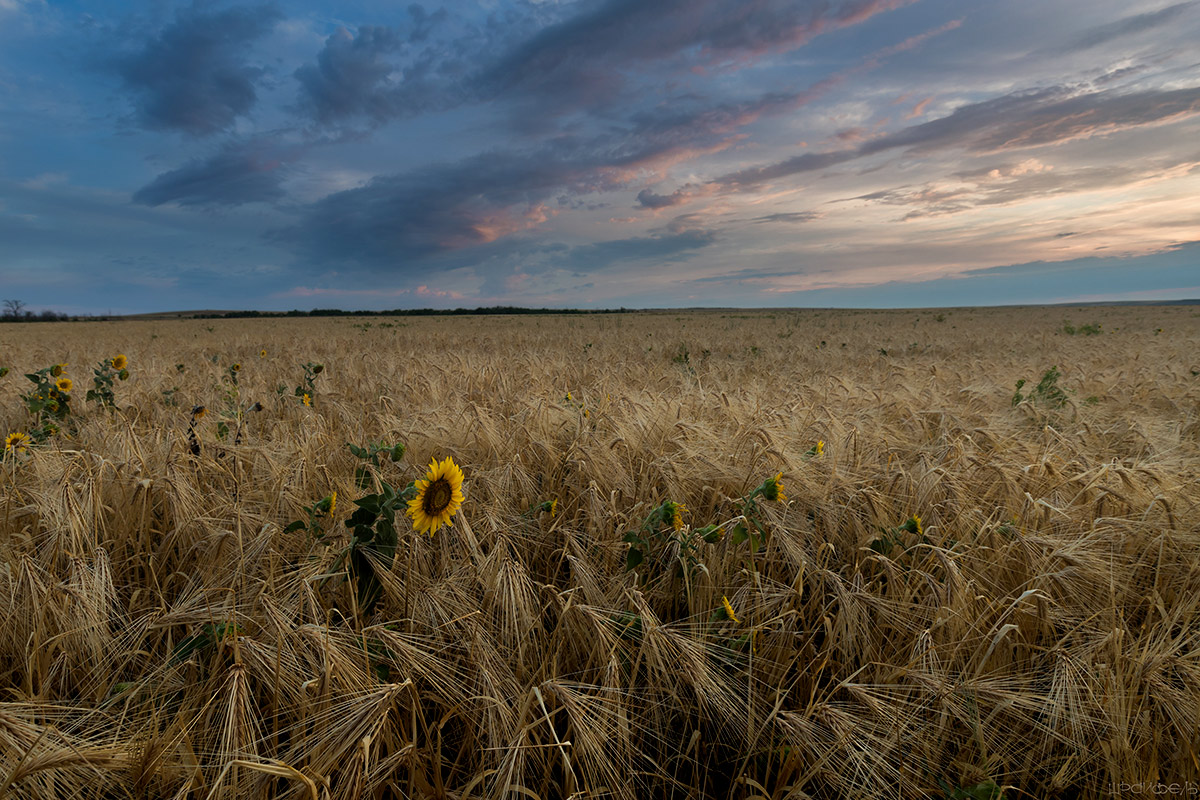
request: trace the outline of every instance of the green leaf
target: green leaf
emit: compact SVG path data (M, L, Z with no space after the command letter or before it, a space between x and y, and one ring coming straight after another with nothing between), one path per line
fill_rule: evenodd
M378 514L381 510L384 500L384 496L379 494L366 495L358 499L353 501L358 506L362 509Z
M631 546L628 551L626 565L626 571L632 570L639 566L644 560L644 553L639 547Z
M363 448L347 442L347 446L354 455L359 458L367 458L368 456L367 451Z
M345 525L348 528L355 528L370 527L374 525L375 521L378 517L377 513L366 508L359 508L346 520Z
M633 544L643 544L645 543L642 537L636 532L630 532L623 535L622 541Z
M896 543L890 534L871 541L868 546L873 551L885 556L889 555L894 548Z
M734 546L740 544L749 538L749 534L747 528L743 523L738 523L731 533L731 542Z
M381 518L376 525L375 550L382 556L384 561L391 561L395 553L398 541L398 537L392 520L388 518Z
M170 661L171 664L183 663L193 652L214 644L206 630L205 632L189 636L179 642L174 649Z
M300 520L295 520L287 525L283 530L284 533L289 533L304 529L308 527L306 523Z

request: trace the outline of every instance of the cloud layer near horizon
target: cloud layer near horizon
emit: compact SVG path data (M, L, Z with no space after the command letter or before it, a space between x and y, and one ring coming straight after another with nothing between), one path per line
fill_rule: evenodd
M431 3L372 13L318 3L241 5L198 1L153 7L16 4L0 4L0 234L9 250L0 279L29 303L80 311L228 305L230 279L239 280L238 305L280 309L300 302L365 306L509 304L582 306L795 305L863 296L870 287L921 285L930 305L959 294L978 270L1037 262L1019 285L1033 303L1094 257L1108 258L1136 273L1147 260L1200 238L1200 69L1191 57L1200 27L1200 3L1186 2L1137 9L1115 2L1023 2L975 8L943 0L840 0L499 2L492 7ZM1166 297L1190 287L1183 265L1148 271ZM1084 279L1078 296L1105 293ZM996 301L990 288L974 302Z

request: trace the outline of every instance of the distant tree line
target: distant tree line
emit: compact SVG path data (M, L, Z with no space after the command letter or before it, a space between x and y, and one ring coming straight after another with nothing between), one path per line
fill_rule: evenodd
M60 321L67 321L73 318L69 315L48 310L37 313L27 310L25 302L10 299L3 301L3 309L0 313L0 322L28 322L43 321L47 322Z
M627 308L590 310L582 309L531 308L512 306L491 306L474 308L436 309L423 308L417 309L399 309L375 311L365 310L315 309L310 311L294 310L283 312L239 311L194 315L199 319L221 319L271 317L332 317L351 316L355 317L370 316L450 316L473 315L517 315L540 314L600 314L627 313Z

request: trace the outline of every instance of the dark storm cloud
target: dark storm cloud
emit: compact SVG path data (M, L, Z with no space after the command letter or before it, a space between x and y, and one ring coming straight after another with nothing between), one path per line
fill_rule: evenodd
M254 83L261 71L247 63L246 47L267 32L282 16L274 5L207 12L195 4L191 9L181 10L173 23L146 44L140 52L120 60L117 66L128 87L135 92L138 121L146 128L179 130L197 136L209 135L227 129L238 116L246 114L256 102Z
M562 266L587 272L603 268L615 263L644 260L653 260L657 262L677 262L690 258L699 250L714 244L717 240L715 232L697 229L676 233L667 233L650 236L596 242L571 248Z
M1079 51L1105 44L1125 36L1151 30L1172 23L1186 10L1197 5L1194 1L1179 3L1156 11L1133 15L1086 31L1069 45L1069 49Z
M302 249L317 259L341 259L381 266L395 265L398 259L419 258L440 252L477 246L538 225L555 211L543 205L556 197L558 207L569 206L575 197L624 187L645 173L696 154L722 148L735 118L744 118L744 110L713 115L708 107L692 111L664 110L639 114L629 123L593 137L558 136L524 150L486 152L452 163L424 167L398 175L377 177L366 186L331 195L314 204L294 232ZM639 197L644 207L664 207L675 204L646 189ZM681 201L686 188L677 191ZM747 104L757 109L762 102Z
M1075 94L1063 86L1015 93L958 108L949 115L865 142L857 148L819 153L808 153L769 165L742 170L719 177L715 182L732 189L747 189L786 176L821 170L841 163L900 147L916 153L931 153L954 147L984 153L1049 145L1149 125L1160 124L1200 114L1200 87L1120 93L1109 91Z
M815 3L804 0L749 0L735 4L720 0L662 0L650 4L641 0L608 0L595 9L548 27L506 55L489 72L485 82L497 91L516 88L561 96L571 91L581 105L611 98L620 84L619 69L639 62L666 59L688 51L695 63L712 63L796 47L822 32L858 23L874 15L906 4L910 0L853 0L849 2Z
M425 42L447 15L444 9L430 14L414 4L409 10L411 23L408 27L361 26L355 35L341 27L327 39L315 62L303 65L294 74L300 85L300 109L320 124L330 124L361 116L379 124L392 119L455 106L465 99L462 88L444 74L452 52L437 44L423 47L415 55L409 52L412 46Z
M534 153L483 153L452 164L436 165L396 175L377 177L362 187L335 193L313 204L299 227L280 235L295 240L314 258L402 268L408 259L484 244L534 223L543 212L539 205L563 184L584 179L586 169L541 150Z
M640 191L636 198L638 205L643 208L652 209L659 209L678 205L686 201L687 195L683 189L677 190L670 195L665 195L657 194L648 189Z
M328 38L315 63L304 65L294 75L301 85L301 95L306 107L316 121L323 123L360 114L377 119L385 119L394 113L390 76L395 68L386 58L402 46L402 39L394 30L384 27L364 26L353 36L342 27Z
M250 146L229 146L211 158L194 160L177 169L163 173L148 185L135 192L132 199L139 204L156 206L171 202L193 206L235 206L253 202L271 202L281 199L283 195L281 184L284 174L280 159L265 148Z
M377 122L413 114L502 99L517 101L514 120L518 125L542 125L547 120L582 109L595 109L619 98L629 82L646 73L643 62L679 60L679 68L752 58L763 53L793 48L825 31L851 25L912 0L855 0L833 3L813 3L806 0L758 0L733 4L720 0L666 0L649 4L641 0L609 0L593 10L543 27L531 35L523 35L533 23L520 13L494 17L486 27L434 42L429 34L445 14L423 15L414 11L412 30L362 28L355 37L343 29L331 36L315 62L302 66L295 74L301 85L301 105L319 123L328 124L360 114ZM406 53L401 44L430 40L420 52ZM475 63L471 75L462 65Z

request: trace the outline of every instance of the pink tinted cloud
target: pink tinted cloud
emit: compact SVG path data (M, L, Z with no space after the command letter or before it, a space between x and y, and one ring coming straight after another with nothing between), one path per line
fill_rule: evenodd
M919 101L905 117L906 120L913 119L922 116L928 106L934 98L930 96Z

